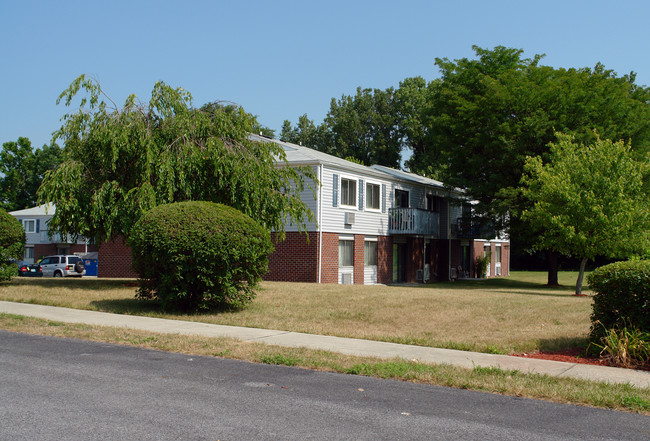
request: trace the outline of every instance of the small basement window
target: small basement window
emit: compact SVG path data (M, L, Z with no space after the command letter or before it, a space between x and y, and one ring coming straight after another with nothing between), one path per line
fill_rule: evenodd
M365 241L364 246L364 266L377 266L377 241Z
M354 265L353 255L354 245L354 240L339 240L339 267L350 267Z

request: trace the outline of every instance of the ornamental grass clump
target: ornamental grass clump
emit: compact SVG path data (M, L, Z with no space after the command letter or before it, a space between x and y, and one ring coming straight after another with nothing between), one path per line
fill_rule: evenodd
M268 257L273 249L269 232L250 217L231 207L209 202L181 202L158 206L143 215L136 224L129 238L129 244L132 248L133 266L139 277L140 286L137 294L138 298L159 300L163 309L173 309L185 311L241 309L253 300L259 282L268 269Z
M620 328L606 329L601 339L601 344L591 343L594 347L600 350L600 357L606 360L611 364L622 367L631 368L646 367L650 366L650 332L642 332L637 329L625 327Z

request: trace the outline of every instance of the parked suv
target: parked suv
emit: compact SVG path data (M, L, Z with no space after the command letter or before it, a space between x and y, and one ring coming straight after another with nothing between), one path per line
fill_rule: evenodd
M79 256L73 255L57 255L53 256L48 256L42 259L39 263L42 269L43 277L66 277L71 276L82 277L85 273L85 266L83 261Z

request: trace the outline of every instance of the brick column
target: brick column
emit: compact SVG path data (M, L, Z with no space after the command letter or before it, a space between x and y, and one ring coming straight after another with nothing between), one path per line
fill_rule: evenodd
M354 262L354 284L364 284L364 243L365 235L354 235L354 257L353 255Z

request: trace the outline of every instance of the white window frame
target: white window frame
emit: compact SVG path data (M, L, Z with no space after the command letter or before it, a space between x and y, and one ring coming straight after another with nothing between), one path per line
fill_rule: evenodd
M26 246L24 249L23 260L35 259L34 258L34 247L32 246ZM29 254L28 251L31 251ZM31 255L31 256L29 255L30 253Z
M369 267L377 266L378 264L378 242L377 238L366 237L364 241L364 266ZM368 265L367 262L367 243L374 243L375 245L375 264Z
M381 212L382 206L382 190L381 183L374 181L365 181L364 196L364 205L366 211L377 212ZM379 207L377 208L369 207L368 204L369 199L368 196L368 186L371 185L378 187L378 195Z
M26 234L27 233L36 233L36 219L25 219L21 222L23 222L23 228ZM32 227L32 228L28 230L27 225L31 223Z
M353 208L358 211L359 200L358 202L359 194L359 179L354 177L342 175L339 179L339 190L338 188L340 206L349 209ZM347 204L343 202L343 180L351 181L355 183L355 190L354 199L352 204Z
M354 265L354 239L345 237L339 237L339 259L338 263L340 268L352 268ZM352 259L351 265L345 265L345 256L341 256L341 244L342 242L347 244L351 244L352 249L351 252L351 261Z

